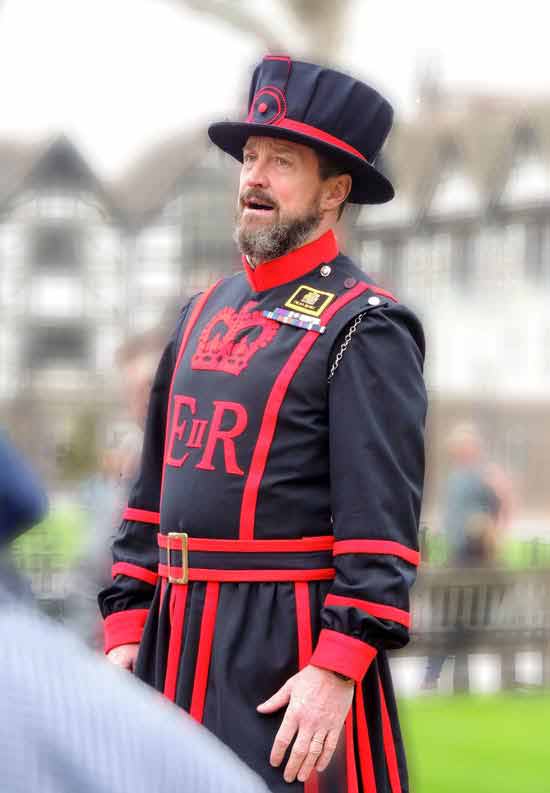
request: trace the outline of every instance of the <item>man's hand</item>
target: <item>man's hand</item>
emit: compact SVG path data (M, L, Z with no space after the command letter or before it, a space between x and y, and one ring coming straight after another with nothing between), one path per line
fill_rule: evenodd
M133 672L134 670L139 648L139 644L131 644L121 645L111 650L107 655L108 660L115 665L123 669Z
M279 766L292 739L297 736L284 772L284 780L291 784L297 777L300 782L306 781L313 769L323 771L328 765L336 748L341 730L353 700L354 684L339 678L330 671L309 665L292 677L269 699L256 708L261 713L271 713L288 704L284 718L275 739L270 757L271 766Z

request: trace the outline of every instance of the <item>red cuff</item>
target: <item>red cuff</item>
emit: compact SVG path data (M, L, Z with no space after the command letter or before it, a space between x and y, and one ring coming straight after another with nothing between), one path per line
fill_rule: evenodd
M106 654L112 649L123 644L140 643L148 613L148 609L135 609L113 613L104 620L104 650Z
M310 663L316 666L337 672L353 679L357 682L361 681L377 653L376 649L363 641L339 632L327 629L322 629L316 648L311 658Z

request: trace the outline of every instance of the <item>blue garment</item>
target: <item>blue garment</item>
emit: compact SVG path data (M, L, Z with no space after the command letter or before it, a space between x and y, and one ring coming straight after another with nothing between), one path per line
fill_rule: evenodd
M46 494L35 475L24 461L17 451L4 435L0 435L0 546L7 544L19 534L42 520L48 510L48 500Z
M468 551L469 540L468 533L468 524L472 517L481 513L496 517L499 509L499 500L494 491L486 481L483 471L476 467L455 468L450 474L446 485L444 521L443 526L445 535L447 539L451 556L455 559L463 557Z
M193 720L137 681L133 676L92 655L62 627L4 598L0 581L0 689L2 693L2 717L0 721L0 790L5 793L169 793L270 793L265 784L212 735Z

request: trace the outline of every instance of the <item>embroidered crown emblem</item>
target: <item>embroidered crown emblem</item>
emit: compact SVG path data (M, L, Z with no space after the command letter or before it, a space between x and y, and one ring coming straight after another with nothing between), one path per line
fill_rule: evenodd
M196 351L192 357L192 369L219 371L238 376L245 369L256 352L268 346L274 339L280 327L279 323L263 316L262 312L250 310L258 303L250 300L238 313L231 307L222 308L206 325L199 338Z

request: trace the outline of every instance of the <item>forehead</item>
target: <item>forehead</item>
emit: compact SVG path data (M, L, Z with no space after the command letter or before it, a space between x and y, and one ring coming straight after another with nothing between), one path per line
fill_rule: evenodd
M312 148L289 140L272 137L262 136L250 136L247 140L243 148L244 150L259 149L269 149L279 152L284 152L298 156L304 159L315 158L315 153Z

